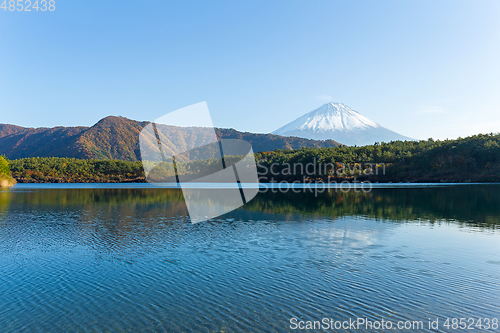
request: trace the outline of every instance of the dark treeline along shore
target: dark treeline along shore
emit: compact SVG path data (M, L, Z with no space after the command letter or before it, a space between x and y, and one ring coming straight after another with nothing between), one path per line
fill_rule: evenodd
M259 181L264 182L338 182L342 181L403 182L433 183L438 182L500 182L500 134L487 134L452 140L398 141L359 147L349 147L345 146L325 148L282 149L266 152L256 152L255 157L258 164ZM47 157L45 158L24 158L10 161L11 174L19 183L42 182L52 183L123 182L146 182L141 161L102 160ZM214 160L207 160L205 163L198 161L195 167L185 166L179 169L194 172L200 169L213 167Z
M12 176L20 183L112 183L135 182L145 182L143 167L141 162L135 162L115 160L94 160L70 158L42 158L36 157L34 158L26 158L10 161L10 168L12 172Z
M498 229L500 225L500 196L497 195L500 185L458 185L442 187L395 188L375 188L370 192L350 190L330 189L315 193L305 190L298 194L291 191L284 193L263 190L247 205L227 215L237 219L240 214L251 214L254 219L286 220L293 219L298 215L308 218L324 218L333 219L350 216L361 216L391 222L427 221L433 223L449 222L486 228ZM63 189L56 191L32 191L28 192L0 191L0 209L9 207L44 206L51 205L78 206L85 207L85 211L100 211L99 205L108 206L113 209L105 210L112 214L116 214L115 208L126 210L122 215L129 216L152 213L151 209L163 210L167 216L172 215L188 216L181 190L160 188L134 189L102 189L92 188L90 189ZM121 221L120 225L127 230L126 221Z
M318 149L278 150L271 152L257 153L256 158L260 161L261 169L266 175L260 179L266 181L301 181L305 180L322 181L361 181L366 180L374 182L413 182L428 183L451 182L500 182L500 134L494 133L450 140L397 141L358 147L342 147ZM304 172L298 166L304 165ZM315 169L311 164L316 165Z

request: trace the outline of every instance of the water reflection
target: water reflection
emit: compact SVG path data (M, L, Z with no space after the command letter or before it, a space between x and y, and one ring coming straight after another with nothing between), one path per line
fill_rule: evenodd
M499 198L497 186L469 186L431 189L377 189L370 193L330 191L315 197L314 193L262 193L241 209L204 223L190 224L180 189L12 189L0 192L0 291L3 301L0 305L0 326L3 332L34 331L267 331L288 332L291 316L312 320L329 317L341 320L363 316L371 319L426 320L430 317L495 317L500 310L500 273L498 235Z
M351 190L345 193L338 189L316 194L305 191L298 194L290 192L284 193L269 193L262 194L245 206L245 210L264 212L275 214L306 214L317 217L361 216L371 218L404 222L427 220L431 221L466 222L474 223L480 227L496 227L500 222L500 185L473 185L469 186L422 187L410 188L377 188L367 193Z
M318 194L303 188L298 194L291 191L282 193L275 189L275 193L270 190L260 194L238 211L223 215L228 218L251 214L260 215L272 214L273 219L286 219L298 215L303 215L322 218L333 218L345 216L360 216L377 219L408 222L421 220L475 223L478 226L494 227L500 223L500 185L472 185L463 186L401 188L377 188L368 193L352 190L345 192L333 189ZM186 217L187 213L182 193L179 189L164 189L160 188L138 189L64 189L40 190L33 188L25 190L0 190L0 212L25 208L40 209L64 209L70 207L79 207L88 212L96 210L102 213L103 206L108 206L109 217L129 215L133 217L162 214L166 216ZM121 210L119 214L115 213L117 209Z

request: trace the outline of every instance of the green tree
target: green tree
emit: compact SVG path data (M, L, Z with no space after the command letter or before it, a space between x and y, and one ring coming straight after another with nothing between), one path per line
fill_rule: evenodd
M4 177L9 176L10 176L11 172L9 167L9 163L6 157L2 155L1 157L0 155L0 176Z
M0 156L0 187L7 187L12 186L16 183L14 179L12 178L8 160L4 155Z

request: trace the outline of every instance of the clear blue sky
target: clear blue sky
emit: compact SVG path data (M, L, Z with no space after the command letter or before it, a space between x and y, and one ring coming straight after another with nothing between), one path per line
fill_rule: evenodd
M91 125L107 115L120 115L139 120L152 120L166 113L197 102L207 101L215 126L255 132L270 132L329 101L342 102L382 125L405 135L419 139L431 137L442 139L481 133L500 131L500 0L365 1L303 0L239 1L56 0L56 10L52 12L0 12L0 122L34 127L64 125Z

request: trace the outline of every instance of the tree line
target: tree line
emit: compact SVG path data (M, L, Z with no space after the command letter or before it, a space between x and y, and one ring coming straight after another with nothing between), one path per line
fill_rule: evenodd
M141 162L134 162L115 160L93 160L69 158L63 158L53 157L47 158L31 157L11 161L10 166L13 176L19 183L36 183L40 182L61 183L71 183L126 182L141 182L145 181L143 168Z
M290 181L299 180L325 181L329 180L342 181L364 180L386 182L500 182L500 134L493 133L449 140L397 141L358 147L342 147L315 149L307 148L295 150L278 150L270 152L257 153L256 158L259 162L261 173L261 181ZM297 168L297 165L308 166L317 166L308 168Z
M260 182L299 181L360 181L367 180L375 182L500 182L500 134L481 134L469 137L447 140L398 141L358 147L304 148L292 150L289 149L255 153ZM55 157L47 158L24 158L8 162L3 156L0 160L0 174L9 174L9 166L13 177L19 182L145 182L145 177L142 162L138 161L134 162L115 160L93 160ZM194 174L200 170L211 170L216 164L214 160L207 160L177 165L177 171Z

